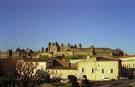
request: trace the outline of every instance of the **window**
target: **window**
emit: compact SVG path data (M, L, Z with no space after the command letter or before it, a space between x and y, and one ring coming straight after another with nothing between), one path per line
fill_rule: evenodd
M92 73L94 73L94 69L92 67Z
M110 69L110 73L113 73L113 69Z
M82 68L82 72L84 72L84 68Z
M127 69L128 67L128 63L126 67Z
M102 69L102 74L104 74L104 69Z

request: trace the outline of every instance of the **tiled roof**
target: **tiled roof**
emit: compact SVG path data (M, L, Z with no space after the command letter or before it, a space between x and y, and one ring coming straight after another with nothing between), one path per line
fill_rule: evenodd
M54 65L47 67L47 69L77 69L77 66L74 64L70 64L72 63L61 61L56 59L52 59L55 60L52 62L55 62Z
M135 55L128 55L119 57L120 58L128 58L135 57Z
M119 59L118 58L114 58L106 56L102 56L100 57L96 57L97 59L97 61L119 61Z
M78 68L76 67L69 67L71 68L67 67L57 66L52 66L54 67L49 67L46 69L58 69L71 70L76 70Z

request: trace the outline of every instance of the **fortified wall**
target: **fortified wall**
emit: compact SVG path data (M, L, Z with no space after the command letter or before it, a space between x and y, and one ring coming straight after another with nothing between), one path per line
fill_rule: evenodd
M70 44L65 45L63 44L58 44L57 42L53 43L50 43L49 41L48 45L47 52L55 55L63 55L67 56L74 55L83 55L98 56L120 56L124 55L123 51L119 49L104 48L97 48L92 45L92 46L87 48L83 48L81 44L76 45L75 43L74 45Z
M93 46L93 45L87 48L83 48L81 44L75 45L77 44L72 45L74 44L66 44L68 45L62 44L58 44L57 42L53 43L50 43L49 41L48 46L46 49L42 48L41 51L37 51L33 52L32 50L27 48L28 49L23 49L17 48L16 51L12 51L12 49L10 49L6 52L1 52L0 50L0 58L38 58L42 55L47 55L45 56L51 55L56 56L54 55L59 56L73 56L77 55L88 56L86 55L93 56L122 56L124 55L123 51L119 49L103 48L97 48Z

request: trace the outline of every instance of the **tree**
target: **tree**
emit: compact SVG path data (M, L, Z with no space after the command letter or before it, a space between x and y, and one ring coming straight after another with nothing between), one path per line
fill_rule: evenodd
M12 49L9 49L8 52L8 58L11 58L12 56Z
M77 48L77 45L75 43L74 48Z
M69 82L72 83L72 87L79 87L79 83L77 81L77 77L73 75L69 75L68 78Z
M64 46L62 42L61 46Z
M55 42L55 45L58 46L59 46L58 42Z
M41 52L44 52L45 51L43 46L41 49Z
M47 49L46 47L45 52L48 52L48 48Z
M3 85L5 86L9 86L10 87L12 85L14 87L15 85L15 81L14 81L16 77L16 71L15 73L16 69L16 61L11 59L7 59L9 60L0 60L0 63L2 75L4 77L3 80Z
M15 83L18 84L19 87L32 87L37 84L40 80L42 78L46 75L43 74L45 74L43 69L38 68L38 63L35 63L22 60L17 60L10 59L6 60L1 60L0 63L1 69L3 76L6 79L2 79L4 80L4 85L5 83L6 87L15 87Z
M19 46L16 50L16 52L22 51L21 50L21 48Z
M82 48L82 44L81 43L77 45L79 46L77 47Z
M21 83L22 87L33 87L36 83L40 82L39 81L43 76L43 74L42 76L40 72L45 72L41 69L37 69L38 64L35 64L31 62L27 62L19 61L18 63L17 61L16 68L16 69L20 79L21 79Z
M16 53L18 57L21 57L21 48L19 46L16 50Z
M124 54L124 53L121 49L117 48L116 51L116 56L123 56Z
M68 42L67 46L70 47L71 46Z

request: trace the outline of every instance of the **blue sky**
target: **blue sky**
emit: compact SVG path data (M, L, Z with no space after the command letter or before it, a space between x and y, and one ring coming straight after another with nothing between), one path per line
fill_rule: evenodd
M52 41L54 42L56 41L62 43L79 43L81 42L85 47L89 47L90 45L94 45L97 47L101 47L120 48L124 50L125 52L130 53L135 53L135 38L134 40L135 34L135 1L133 0L0 0L0 49L2 50L6 50L10 48L14 49L18 47L26 48L28 47L33 49L36 50L40 49L42 46L46 46L48 42Z

